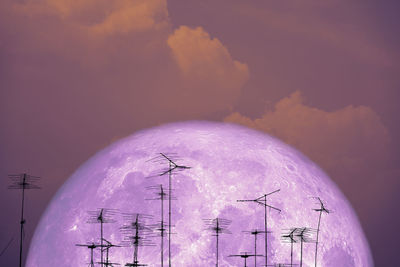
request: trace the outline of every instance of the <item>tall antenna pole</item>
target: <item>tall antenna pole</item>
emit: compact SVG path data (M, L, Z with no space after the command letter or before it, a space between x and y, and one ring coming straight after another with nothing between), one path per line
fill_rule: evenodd
M20 224L20 240L19 261L19 267L22 267L23 255L23 248L24 230L24 226L26 222L25 218L24 217L24 209L25 193L25 189L39 189L41 188L34 184L36 182L41 178L29 175L25 173L22 174L14 175L9 175L7 176L11 179L12 183L8 188L11 189L22 189L21 213Z
M154 158L159 160L162 159L165 163L165 159L168 163L168 168L159 174L158 176L163 176L167 174L168 172L168 179L169 177L168 185L169 183L168 194L169 196L168 201L169 205L168 212L168 261L169 267L171 267L171 249L172 219L172 201L171 203L172 197L172 172L186 169L190 169L190 167L181 165L179 165L173 161L170 156L169 158L165 153L160 153L159 152L160 156L156 158Z
M267 267L268 261L268 245L267 238L268 234L267 221L267 207L270 208L274 209L280 212L281 212L281 210L272 206L267 204L267 196L268 196L275 193L280 191L280 189L273 191L258 198L249 200L237 200L237 202L254 202L260 205L264 206L264 223L265 243L265 264Z
M160 208L161 217L160 220L160 227L155 230L161 231L160 232L160 254L161 260L160 258L161 263L161 267L163 267L164 263L164 242L165 232L164 213L164 202L165 198L167 195L165 192L162 184L158 185L160 186L150 186L145 189L152 190L159 190L156 194L160 197L153 199L145 199L148 200L160 200L161 207ZM157 223L155 227L158 227Z
M330 212L329 210L325 208L324 204L320 198L319 197L315 198L318 199L320 206L320 208L319 209L315 209L313 210L319 212L318 226L317 229L316 240L315 257L315 267L317 267L317 259L318 247L319 233L320 229L320 225L322 214L322 213L326 213L329 214Z

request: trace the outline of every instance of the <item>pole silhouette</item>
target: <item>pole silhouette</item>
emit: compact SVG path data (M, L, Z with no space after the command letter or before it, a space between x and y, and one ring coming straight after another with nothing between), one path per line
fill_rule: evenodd
M40 187L34 184L40 179L40 177L32 176L25 173L22 174L14 175L8 175L9 178L12 182L12 184L7 188L12 189L21 189L22 191L21 211L20 224L20 238L19 261L19 267L22 267L22 263L23 259L22 260L23 250L24 228L26 221L24 217L24 210L25 194L25 190L30 189L40 189Z
M325 208L324 204L320 198L319 197L315 198L319 201L320 207L320 208L313 210L319 212L319 216L317 229L316 238L315 256L315 267L317 267L317 263L318 245L319 239L320 225L322 214L323 213L329 214L330 212L329 210Z
M173 172L181 171L182 170L186 169L190 169L190 167L181 165L179 165L169 156L163 153L159 153L159 156L151 160L155 160L160 161L161 159L164 163L166 160L168 164L168 168L167 168L159 174L156 176L163 176L168 174L168 186L169 184L168 193L168 246L168 263L169 267L171 267L171 250L172 218L172 176Z

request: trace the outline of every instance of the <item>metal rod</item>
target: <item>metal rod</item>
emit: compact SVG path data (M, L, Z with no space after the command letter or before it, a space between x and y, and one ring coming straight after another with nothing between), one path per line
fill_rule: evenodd
M23 244L23 234L25 221L24 218L24 196L26 180L26 173L23 174L22 194L22 207L21 211L20 230L20 246L19 263L19 267L22 267L22 262Z

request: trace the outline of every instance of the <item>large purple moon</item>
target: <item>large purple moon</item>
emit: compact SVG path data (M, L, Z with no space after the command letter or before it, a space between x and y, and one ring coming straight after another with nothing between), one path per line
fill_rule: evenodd
M265 265L264 234L258 235L258 242L254 244L254 236L245 231L264 230L264 207L254 202L236 202L241 199L255 199L267 193L281 189L268 197L268 205L281 209L281 213L268 207L268 260L268 264L291 263L291 243L282 241L282 235L292 228L302 229L307 226L311 230L309 240L303 243L302 266L315 266L315 235L318 224L320 203L315 197L321 199L330 213L323 213L320 222L317 261L317 266L331 267L374 266L368 244L354 210L339 189L319 167L299 152L273 137L257 131L231 124L196 121L163 125L136 133L113 144L98 153L80 167L59 190L47 208L36 230L30 247L26 267L58 266L56 267L87 266L90 261L90 252L88 248L75 246L81 244L99 243L100 224L87 223L91 211L101 208L119 210L111 217L116 222L104 224L104 238L117 245L124 241L123 222L123 213L152 215L151 219L143 217L147 225L157 224L160 220L161 205L159 200L147 200L157 197L148 187L160 185L168 189L168 175L157 176L169 164L151 160L163 153L173 156L178 164L192 167L172 174L173 201L171 206L172 212L171 262L173 266L215 266L216 256L216 237L207 228L204 219L222 218L232 222L226 227L231 233L221 233L219 237L219 266L244 266L244 258L230 256L244 253L253 254L257 244L257 266ZM155 233L153 237L146 237L155 245L139 247L138 256L139 263L149 266L160 266L160 237ZM125 265L133 260L133 247L110 248L110 261ZM299 238L293 245L293 264L300 265L301 243ZM168 234L164 246L164 265L168 267ZM168 200L164 204L164 221L168 222ZM100 261L100 249L94 249L94 262ZM254 266L254 257L247 259L247 266Z

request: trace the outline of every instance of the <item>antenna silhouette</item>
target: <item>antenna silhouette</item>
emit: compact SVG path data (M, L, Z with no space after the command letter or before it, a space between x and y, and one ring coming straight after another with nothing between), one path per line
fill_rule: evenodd
M98 247L100 246L93 243L91 244L76 244L76 246L85 247L89 249L90 249L90 255L91 259L89 265L87 266L94 267L94 263L93 250Z
M12 189L22 189L22 198L20 226L20 244L19 263L19 267L22 267L22 256L23 248L24 230L24 226L26 222L24 215L25 190L30 189L40 189L40 187L34 184L39 181L40 177L34 176L29 175L25 173L21 174L14 174L8 175L9 178L12 182L12 184L7 188Z
M298 229L296 228L291 228L289 232L290 233L284 234L280 237L282 238L284 242L290 242L291 244L291 252L290 256L291 256L290 266L292 267L293 265L293 243L294 243L298 242L295 239L295 234Z
M254 202L262 206L264 206L264 222L265 246L265 265L269 264L268 263L268 257L267 250L268 252L267 245L268 247L267 240L267 236L268 232L267 227L267 207L271 209L278 210L276 211L281 212L281 210L277 208L267 204L267 196L268 196L275 193L280 191L280 189L273 191L258 198L249 200L237 200L237 202Z
M322 215L322 213L330 214L328 213L332 212L325 208L324 204L320 198L318 197L315 198L319 201L320 207L319 209L315 209L313 210L319 212L319 217L317 230L316 239L315 257L315 267L317 266L317 258L318 246L318 242L320 227L320 223Z
M243 231L246 233L250 233L248 234L254 235L254 255L257 255L257 235L263 233L265 233L265 231L254 229L256 230L248 231ZM258 258L254 257L254 266L256 267L257 265L257 259ZM269 230L268 233L271 233Z
M301 228L297 228L295 235L298 239L300 239L301 248L300 251L300 267L302 267L303 248L303 243L313 242L313 241L310 237L311 232L312 234L312 229L310 228L305 227Z
M164 258L163 260L164 252L164 240L166 228L165 229L164 218L164 201L167 195L161 183L159 186L151 186L146 188L149 190L159 190L155 193L158 197L154 199L146 199L149 200L160 200L161 206L160 208L161 216L159 228L155 229L160 232L160 236L161 242L160 246L161 256L161 260L160 258L161 263L161 267L163 267Z
M247 254L247 252L242 252L242 254L235 254L227 256L229 257L240 257L244 259L244 267L247 267L247 258L251 257L255 257L262 256L262 255L251 254Z
M116 222L111 217L116 214L116 210L101 208L95 211L90 211L88 212L90 217L87 223L100 223L100 237L101 257L101 266L105 266L102 264L104 263L103 250L104 245L103 243L104 239L103 234L103 224L106 223L112 223Z
M139 246L150 246L154 245L145 237L152 232L152 229L144 224L142 221L152 218L152 217L148 215L138 214L125 214L124 216L125 220L128 220L128 224L126 224L122 227L122 231L126 234L126 239L129 240L130 244L133 245L134 250L133 255L133 263L126 263L125 266L147 266L147 264L140 264L138 258L139 250Z
M185 169L189 169L191 168L187 166L179 165L171 159L173 158L163 153L159 153L159 156L151 160L155 160L159 162L160 162L160 160L168 162L168 168L164 169L158 176L163 176L168 174L169 180L169 185L168 192L169 190L168 199L169 206L168 217L168 259L169 267L171 267L171 236L172 230L171 232L172 222L172 205L171 201L172 189L172 173L178 171L180 171Z
M104 262L96 262L99 264L106 266L106 267L116 265L121 265L117 263L113 263L109 261L109 249L113 247L120 247L122 246L112 244L112 243L105 239L102 239L107 243L104 245L104 249L102 246L101 249L106 251L106 261Z
M222 234L228 234L232 233L230 231L226 229L231 223L231 222L232 221L216 217L218 218L212 219L204 219L204 221L207 227L206 229L215 233L214 236L216 236L216 267L218 267L219 261L219 235Z

